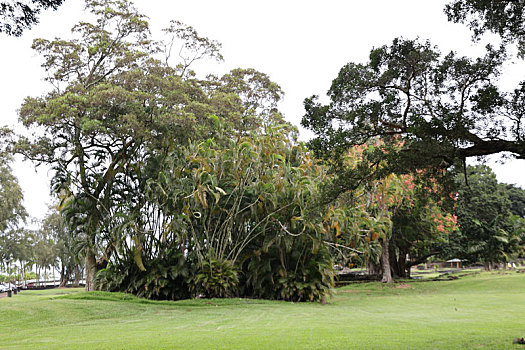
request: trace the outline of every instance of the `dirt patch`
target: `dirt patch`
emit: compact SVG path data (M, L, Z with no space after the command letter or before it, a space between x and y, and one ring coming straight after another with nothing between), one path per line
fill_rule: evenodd
M398 284L393 288L400 289L410 289L411 287L410 285L405 283L406 284L400 283L402 284Z

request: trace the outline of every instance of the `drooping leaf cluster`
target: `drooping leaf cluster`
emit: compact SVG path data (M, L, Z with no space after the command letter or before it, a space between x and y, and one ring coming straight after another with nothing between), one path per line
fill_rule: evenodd
M299 301L304 300L319 300L330 293L333 283L332 259L324 242L325 230L322 217L314 208L319 184L325 175L301 146L293 146L284 127L274 125L261 134L256 133L220 144L210 139L189 145L179 150L151 158L144 173L150 176L146 181L144 201L123 215L119 233L131 239L120 240L109 265L99 276L100 285L110 290L124 290L154 298L174 298L171 280L178 278L177 296L201 295L209 297L219 297L239 295ZM132 260L136 266L129 274L122 274ZM152 271L160 271L159 263L164 265L164 273L156 273L156 278L151 277ZM143 283L149 279L156 282Z

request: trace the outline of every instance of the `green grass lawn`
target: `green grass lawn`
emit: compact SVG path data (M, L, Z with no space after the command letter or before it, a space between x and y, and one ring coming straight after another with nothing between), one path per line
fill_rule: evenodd
M525 346L511 344L514 338L525 336L525 274L510 273L504 274L480 274L451 281L405 283L388 286L377 283L360 283L340 288L326 306L315 303L292 303L244 299L189 300L174 302L152 302L117 293L86 293L72 289L59 289L43 291L25 291L11 298L0 298L0 349L167 349L180 348L203 349L261 348L272 349L461 349L525 349Z

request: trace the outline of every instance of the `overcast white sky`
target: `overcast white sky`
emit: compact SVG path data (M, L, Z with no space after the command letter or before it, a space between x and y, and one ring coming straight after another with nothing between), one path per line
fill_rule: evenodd
M180 1L138 0L134 3L150 20L151 30L155 34L168 25L169 20L176 19L194 27L202 35L217 40L223 44L224 63L205 66L206 70L220 74L237 67L253 68L266 73L281 86L286 94L280 108L290 122L299 125L303 112L302 101L313 94L324 95L341 67L348 62L365 62L372 47L388 44L396 37L429 39L444 52L454 50L465 55L477 55L483 52L482 45L471 44L470 33L464 26L448 23L443 11L446 0L423 1L419 0L375 0L359 1L337 0L314 1L278 0L255 1L237 0L202 0ZM39 24L19 38L0 36L1 49L0 60L0 124L15 125L17 121L17 110L26 96L37 96L43 94L51 88L42 80L45 74L40 65L41 59L34 54L30 47L34 38L69 37L72 25L85 18L82 0L66 0L57 12L49 11L43 14ZM42 218L50 201L47 169L42 168L36 173L33 165L17 161L13 167L27 198L25 204L31 216ZM525 161L514 160L493 167L500 181L525 186ZM523 64L508 65L503 84L513 87L523 76ZM306 139L309 135L301 129L302 138Z

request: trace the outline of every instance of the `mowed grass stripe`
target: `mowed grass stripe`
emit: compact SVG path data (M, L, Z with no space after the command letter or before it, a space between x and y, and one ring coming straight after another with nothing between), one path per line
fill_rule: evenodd
M327 305L242 299L210 300L186 300L175 302L151 302L118 293L84 293L79 290L24 291L15 297L0 299L0 349L167 349L180 348L203 349L308 349L484 349L513 349L512 340L525 334L525 274L491 274L485 273L452 281L403 283L389 286L378 283L353 284L340 289ZM72 293L65 296L56 293Z

